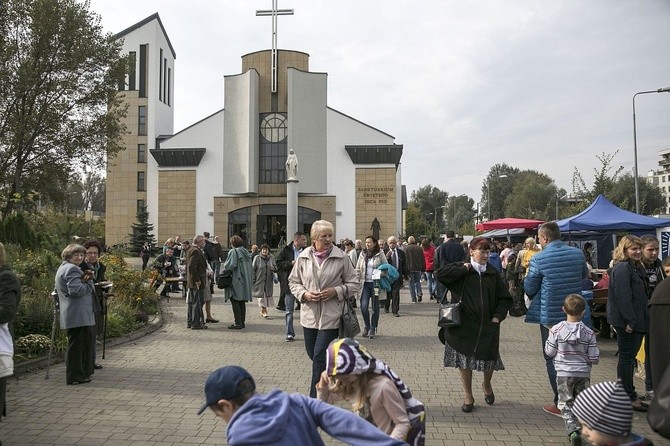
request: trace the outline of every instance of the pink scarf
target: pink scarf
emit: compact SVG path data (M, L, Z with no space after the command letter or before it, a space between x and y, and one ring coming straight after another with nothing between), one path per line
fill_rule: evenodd
M326 251L317 251L315 247L313 245L313 254L317 261L319 266L321 266L321 265L325 259L329 256L332 251L333 246L331 246L331 248Z

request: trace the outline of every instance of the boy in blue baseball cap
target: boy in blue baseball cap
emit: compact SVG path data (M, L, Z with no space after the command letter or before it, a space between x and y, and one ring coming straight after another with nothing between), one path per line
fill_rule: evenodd
M201 414L208 407L220 418L227 423L227 441L230 446L241 445L259 445L314 446L325 445L316 428L321 428L331 436L347 444L366 446L398 446L407 444L390 437L356 414L300 394L289 394L276 389L266 394L257 394L255 380L244 368L237 366L224 366L212 372L205 382L205 402L197 413Z

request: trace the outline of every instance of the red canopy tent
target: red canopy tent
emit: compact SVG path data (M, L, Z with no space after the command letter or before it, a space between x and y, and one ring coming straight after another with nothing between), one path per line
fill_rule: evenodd
M534 230L545 221L513 218L503 218L481 223L476 225L476 229L479 231L483 231L499 229L529 229Z

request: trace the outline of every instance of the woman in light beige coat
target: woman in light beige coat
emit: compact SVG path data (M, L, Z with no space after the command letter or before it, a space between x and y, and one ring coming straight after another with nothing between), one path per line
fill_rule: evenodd
M312 362L312 375L310 389L310 397L316 397L316 386L326 366L326 351L331 341L338 338L344 299L359 291L359 283L356 272L346 254L333 244L333 225L329 222L322 219L313 223L311 233L312 246L303 250L296 262L289 277L289 285L292 293L301 304L300 318L303 329L307 354Z

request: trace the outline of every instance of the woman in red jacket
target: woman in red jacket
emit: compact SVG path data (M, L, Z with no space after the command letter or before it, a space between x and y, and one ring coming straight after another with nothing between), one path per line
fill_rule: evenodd
M424 238L421 242L425 263L426 268L425 273L426 274L428 291L430 295L430 299L437 299L436 293L437 291L437 285L433 277L434 266L434 259L435 247L431 241L427 238Z

